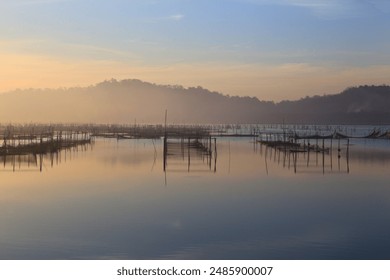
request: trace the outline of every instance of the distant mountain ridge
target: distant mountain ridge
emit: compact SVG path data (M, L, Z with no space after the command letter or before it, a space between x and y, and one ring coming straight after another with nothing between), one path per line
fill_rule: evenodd
M261 101L254 97L246 97L230 96L208 90L201 87L193 87L185 88L181 86L158 85L138 80L125 80L119 81L112 79L93 86L64 89L39 89L17 90L0 95L0 123L10 122L17 123L35 122L90 123L163 123L165 110L168 110L168 119L170 123L281 123L342 124L390 124L390 87L386 85L378 86L367 86L351 87L338 94L308 97L294 101L284 101L277 103L266 101Z
M309 97L295 101L284 101L276 104L277 110L275 111L286 116L296 122L306 122L303 120L311 119L316 123L351 124L390 124L390 87L386 85L376 86L366 86L353 87L349 88L338 94Z

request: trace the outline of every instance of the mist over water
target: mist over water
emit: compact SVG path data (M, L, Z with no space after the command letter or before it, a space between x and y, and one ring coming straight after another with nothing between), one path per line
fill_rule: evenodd
M43 157L42 170L29 158L1 158L0 177L1 182L0 193L0 259L388 259L390 250L390 202L389 178L390 152L390 140L351 139L348 156L343 141L339 153L336 140L331 153L310 152L297 154L296 159L279 151L254 142L252 138L225 137L216 139L217 154L210 157L194 150L178 150L177 156L167 156L164 173L163 141L159 139L97 139L94 143Z

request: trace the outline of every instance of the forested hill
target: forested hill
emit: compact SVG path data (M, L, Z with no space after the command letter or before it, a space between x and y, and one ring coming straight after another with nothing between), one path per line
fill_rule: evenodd
M313 120L310 122L321 123L350 124L390 124L390 86L362 86L349 88L338 94L309 97L295 101L284 101L277 104L275 112L279 114L283 114L287 117L295 122L308 122L308 120Z
M283 122L290 123L346 124L390 124L390 86L362 86L348 89L339 94L309 97L294 101L283 101L278 103L261 101L253 97L246 97L228 96L199 87L186 88L179 86L158 85L137 80L110 80L88 87L80 87L64 89L40 89L18 90L0 94L0 123L14 122L42 122L121 123L162 123L164 119L165 110L168 109L168 122L173 123L277 123Z

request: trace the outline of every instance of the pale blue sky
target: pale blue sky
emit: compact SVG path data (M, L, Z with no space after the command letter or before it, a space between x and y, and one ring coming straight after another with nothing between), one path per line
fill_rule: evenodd
M346 87L365 83L376 84L390 83L390 1L376 0L207 0L1 0L0 5L0 57L4 62L0 67L2 91L18 87L46 87L86 85L110 78L138 78L152 82L195 86L199 85L231 95L249 95L268 100L295 99L306 95L338 92Z

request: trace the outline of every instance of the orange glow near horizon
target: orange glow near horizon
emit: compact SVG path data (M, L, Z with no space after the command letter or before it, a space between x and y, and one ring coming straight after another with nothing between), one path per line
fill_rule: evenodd
M120 79L136 79L159 84L178 84L186 87L199 86L225 94L243 96L253 96L263 100L294 100L307 96L339 93L347 87L368 84L386 84L387 79L390 75L390 66L375 66L363 68L335 69L313 66L306 64L294 64L272 65L248 64L240 65L224 63L219 64L215 63L179 64L168 66L143 65L138 62L133 65L130 63L106 60L79 60L37 55L0 53L0 59L2 63L0 67L0 93L17 89L36 88L57 88L62 87L89 86L111 78Z

